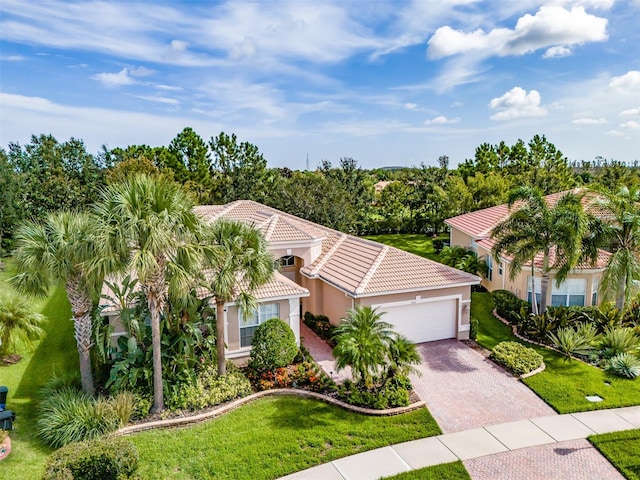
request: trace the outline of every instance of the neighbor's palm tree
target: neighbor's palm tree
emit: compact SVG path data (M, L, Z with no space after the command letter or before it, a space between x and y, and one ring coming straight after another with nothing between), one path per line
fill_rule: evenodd
M217 363L219 375L226 375L224 328L224 307L226 303L233 301L237 303L245 316L255 311L257 303L251 292L271 279L274 273L274 260L267 247L267 243L261 233L252 226L243 223L222 219L212 225L207 236L209 242L213 247L212 254L209 258L209 270L207 274L207 286L216 303L216 321Z
M28 309L17 297L7 296L0 296L0 357L13 353L17 349L17 345L21 343L29 348L34 341L39 339L44 335L44 331L40 325L44 322L45 317Z
M601 281L601 290L605 298L615 298L617 308L622 311L629 304L637 290L633 281L640 280L640 187L636 186L629 187L623 186L616 191L599 190L591 204L602 210L601 219L604 226L604 236L612 241L612 253Z
M348 311L346 316L336 328L334 335L336 343L333 353L337 362L337 369L341 370L347 366L351 367L356 381L361 381L368 387L372 386L374 376L379 373L386 363L390 344L394 339L395 335L390 324L381 320L383 312L379 313L373 308L369 306L360 306Z
M42 296L47 294L51 287L58 285L64 285L71 307L78 352L82 387L84 392L93 395L94 391L90 353L92 345L92 323L91 316L93 304L92 297L101 283L101 275L89 272L86 263L96 255L96 245L92 230L92 221L89 215L81 213L59 212L48 216L43 222L27 222L18 229L15 239L14 265L19 273L11 279L12 285L22 292Z
M202 226L201 221L194 212L192 199L176 184L164 178L138 175L122 183L112 184L102 192L100 201L95 206L99 235L102 240L103 249L94 265L97 270L129 272L136 277L147 302L151 319L153 364L153 412L164 410L163 378L161 356L161 332L160 317L165 308L170 290L177 297L190 291L196 283L195 278L201 267L202 247L198 242Z
M582 207L580 196L569 192L561 196L555 205L549 205L539 189L528 187L519 187L510 193L508 203L510 209L518 202L522 203L510 213L509 217L495 226L491 233L492 238L496 240L491 253L498 262L500 255L509 255L511 259L510 277L512 281L521 271L524 265L531 262L532 270L537 255L542 254L541 277L541 292L540 313L544 313L546 308L551 274L554 270L556 282L559 286L566 279L571 270L583 259L582 242L586 236L589 223L587 215ZM532 304L536 303L535 291L532 287Z

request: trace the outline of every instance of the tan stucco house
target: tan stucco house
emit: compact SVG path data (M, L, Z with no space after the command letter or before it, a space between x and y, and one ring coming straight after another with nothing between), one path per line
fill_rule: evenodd
M227 304L225 310L225 338L228 358L240 359L249 355L253 333L260 323L277 316L288 323L300 343L300 323L303 312L326 315L336 326L349 309L361 305L370 305L385 313L383 319L393 325L396 330L416 343L450 338L467 339L469 334L470 286L479 284L480 278L430 260L372 241L345 234L252 201L237 201L224 205L196 207L196 211L205 221L214 222L221 218L241 221L253 225L264 235L275 261L279 263L279 271L270 282L252 293L259 301L259 309L245 320L233 302Z
M489 290L504 289L510 291L520 298L531 302L531 264L524 266L521 272L511 281L510 276L510 257L502 255L497 262L490 253L495 243L490 234L494 227L510 215L509 206L505 204L468 213L445 220L450 229L450 246L459 246L471 249L486 262L488 269L487 275L480 283ZM598 305L600 301L598 291L601 279L609 258L610 254L603 250L599 250L596 264L581 264L570 273L566 281L557 287L553 275L547 304L554 306L583 306ZM543 258L541 253L535 258L533 271L536 299L540 302L541 288L540 278ZM564 192L545 196L546 201L551 205L555 204ZM586 196L582 202L588 203L590 198ZM555 261L551 257L551 265Z

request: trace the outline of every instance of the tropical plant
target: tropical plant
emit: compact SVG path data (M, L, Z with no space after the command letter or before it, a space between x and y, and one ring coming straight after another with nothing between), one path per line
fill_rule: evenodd
M278 318L273 318L261 324L257 327L252 340L252 345L248 367L257 372L263 372L290 365L296 356L299 350L296 344L294 333L289 326L285 322Z
M102 193L99 202L95 205L94 212L98 219L98 229L102 247L94 266L97 270L109 272L119 271L134 274L145 296L150 314L152 332L154 412L162 411L164 407L162 365L161 326L160 320L170 295L179 300L195 287L197 274L201 271L202 253L204 249L201 240L202 223L193 210L193 200L178 185L162 177L152 177L138 175L122 183L109 185Z
M43 222L27 222L20 227L15 236L14 265L19 273L11 279L12 285L20 291L29 294L43 296L55 285L64 285L71 306L78 352L83 391L93 396L94 391L90 352L92 345L92 324L91 315L93 304L92 297L98 290L102 282L102 275L88 268L86 264L97 256L97 245L93 230L93 221L89 214L65 212L59 212L48 216Z
M577 355L589 355L593 350L595 337L591 335L592 332L585 327L581 328L580 326L576 329L570 327L560 328L554 333L549 333L548 337L556 349L570 357ZM592 333L595 335L595 328Z
M405 337L401 335L395 335L391 340L388 347L387 362L386 381L394 378L398 376L408 376L411 372L420 375L420 371L413 366L421 364L421 358L414 343L413 343Z
M378 375L386 364L389 350L389 346L394 339L394 333L390 324L381 320L384 311L380 313L375 309L369 306L359 306L354 309L350 309L335 331L336 346L333 351L336 361L338 370L350 366L356 380L362 382L368 387L373 386L374 376Z
M440 261L446 265L451 266L463 271L474 274L478 274L485 277L487 272L487 266L484 260L479 258L475 252L469 249L459 246L452 246L450 247L445 247L442 249Z
M44 331L41 326L45 319L43 315L33 312L27 308L21 300L16 297L8 296L0 296L0 357L14 353L20 344L32 348L33 342L39 339L44 335Z
M540 367L543 362L543 357L533 349L519 343L511 341L497 343L489 357L517 375L524 375Z
M541 270L541 290L540 313L544 313L547 303L551 273L555 272L556 283L560 285L567 277L569 273L583 258L582 244L587 235L589 220L581 205L581 197L572 193L567 193L561 196L555 205L549 205L539 189L528 187L518 187L510 193L508 203L511 213L507 218L496 225L491 232L491 237L496 240L491 252L498 262L501 255L509 255L511 264L510 277L513 280L527 263L533 269L534 265ZM536 261L538 255L542 257L539 266Z
M207 236L208 241L214 248L208 257L206 285L215 301L217 333L216 337L218 373L222 376L226 374L224 327L224 309L227 302L235 301L243 315L247 317L257 310L257 302L252 293L255 289L268 282L274 274L274 263L273 258L268 250L266 241L260 232L252 226L240 222L220 219L208 229Z
M614 328L621 325L623 318L622 311L620 310L611 303L602 303L599 307L583 312L583 316L597 327L598 331L602 333L608 328Z
M640 358L628 353L619 353L610 358L609 362L607 363L606 370L619 376L632 379L640 376Z
M600 215L604 230L604 236L612 242L612 252L605 270L600 287L605 299L615 298L616 306L619 310L624 310L638 291L636 281L640 279L640 187L636 185L630 187L622 186L616 191L602 189L597 192L591 203L604 212Z
M600 337L598 346L600 353L603 358L609 358L624 353L631 353L639 349L640 349L640 337L636 335L634 329L629 327L606 327L603 334Z

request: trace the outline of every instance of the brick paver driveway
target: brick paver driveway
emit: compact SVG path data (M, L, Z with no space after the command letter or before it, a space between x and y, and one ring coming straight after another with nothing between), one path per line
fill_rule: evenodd
M427 402L427 406L444 433L449 433L530 418L554 415L554 411L527 387L514 377L488 360L479 352L456 340L444 340L417 345L423 361L418 369L422 372L421 378L413 374L411 378L415 391L419 397Z

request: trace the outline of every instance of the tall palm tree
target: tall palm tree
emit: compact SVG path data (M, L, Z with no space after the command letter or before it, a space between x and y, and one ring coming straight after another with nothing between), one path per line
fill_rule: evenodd
M640 187L634 185L630 187L622 186L616 191L600 189L591 204L597 207L601 212L601 220L604 226L604 236L612 242L612 252L602 279L601 288L604 298L615 298L617 308L621 310L629 304L636 289L634 281L640 280Z
M510 214L507 218L494 227L490 236L496 240L491 253L498 262L500 256L505 254L511 257L510 277L512 281L521 271L524 265L531 261L532 268L537 255L542 254L540 313L544 313L547 305L551 273L555 272L556 284L560 285L567 277L570 272L584 257L582 247L583 240L586 236L589 223L587 215L581 205L581 197L570 192L561 196L555 205L549 205L539 189L530 187L518 187L509 194L508 206L511 210L517 202L521 202ZM535 291L532 287L532 304L536 303Z
M390 324L381 319L384 312L380 313L370 306L360 306L348 311L346 316L335 330L334 335L336 346L333 352L337 362L337 369L341 370L347 366L351 367L356 381L361 381L369 388L373 383L373 377L379 373L386 363L389 350L389 345L393 342L395 335Z
M94 265L95 270L109 272L118 271L131 273L136 276L147 301L151 319L153 362L153 392L154 396L153 411L158 413L164 409L163 379L161 357L161 332L160 317L167 303L170 291L177 297L185 294L195 286L196 272L200 271L203 247L198 243L203 224L194 212L192 198L176 184L164 178L139 175L117 184L113 184L103 191L94 211L98 221L98 231L103 249Z
M0 357L7 355L15 351L19 342L27 346L31 346L32 342L39 339L44 335L44 331L40 326L44 321L45 317L28 309L17 297L7 296L0 296Z
M93 304L92 296L97 290L101 282L101 276L89 271L86 264L96 255L96 245L92 230L92 221L89 215L81 213L60 212L49 215L43 222L27 222L18 229L15 239L14 265L19 273L11 279L12 285L21 292L40 296L45 295L55 285L64 285L71 307L79 359L80 372L83 391L93 396L94 390L90 353L92 342L92 323L91 316Z
M257 303L251 292L271 279L274 273L274 260L267 247L267 243L261 233L252 226L243 223L222 219L212 225L207 236L213 247L212 253L209 257L209 268L207 286L215 300L216 308L216 326L217 366L219 375L226 375L224 331L224 305L229 302L234 301L240 306L240 309L246 317L257 308Z

